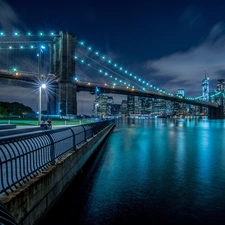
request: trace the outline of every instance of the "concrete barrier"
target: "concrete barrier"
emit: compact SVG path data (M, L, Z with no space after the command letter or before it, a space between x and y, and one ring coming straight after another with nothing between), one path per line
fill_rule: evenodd
M12 135L27 133L36 131L40 131L44 129L38 126L36 127L31 127L23 128L23 127L10 130L0 130L0 137L2 137Z
M11 194L0 199L15 219L18 224L25 225L38 224L46 213L54 204L61 195L65 190L92 155L97 149L100 144L101 144L111 131L115 125L113 124L103 130L83 144L76 149L71 151L58 162L57 165L51 167L28 182L20 188Z
M16 128L16 125L14 124L0 124L0 130L12 129Z

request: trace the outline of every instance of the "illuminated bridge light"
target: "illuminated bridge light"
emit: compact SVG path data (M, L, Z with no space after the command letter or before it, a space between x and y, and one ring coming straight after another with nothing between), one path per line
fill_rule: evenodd
M117 78L114 79L117 80Z
M39 36L43 36L44 35L42 31L41 33L40 31Z
M121 83L122 81L123 80L118 81Z
M4 36L4 32L0 32L0 35L3 36Z
M84 63L84 60L81 60L82 63Z
M108 74L106 71L105 75L107 76Z
M49 35L54 36L55 35L54 32L50 32L52 33Z
M99 70L100 73L102 73L102 70Z
M90 66L90 64L87 65Z
M149 83L146 83L148 82L143 80L137 76L133 76L131 72L130 74L129 72L129 76L135 78L133 79L138 79L138 81L139 81L146 85L147 86L149 86L154 89L161 90L159 91L165 94L170 94L166 92L164 92L159 88L155 87ZM128 73L128 71L126 70L124 71L123 68L118 66L119 65L115 63L113 64L115 68L116 67L119 67L120 70L125 72L126 73ZM101 56L103 60L104 59L108 59L104 56ZM111 60L108 60L108 63L113 63ZM97 52L94 54L98 55L101 53ZM91 50L90 46L88 49Z
M81 45L84 45L84 42L80 42Z
M32 49L35 47L33 45L29 47Z
M12 46L9 46L9 49L12 49Z
M21 46L19 47L22 49L25 47Z
M30 36L32 35L31 32L28 32L27 35Z
M77 59L79 57L75 56L74 58Z
M18 32L16 32L15 31L14 36L18 36Z

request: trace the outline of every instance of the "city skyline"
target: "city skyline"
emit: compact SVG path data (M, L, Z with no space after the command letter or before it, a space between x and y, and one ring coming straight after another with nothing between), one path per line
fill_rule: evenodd
M54 29L58 31L62 30L70 32L77 36L77 40L90 44L104 54L110 57L139 76L153 83L154 85L172 93L176 93L178 89L185 89L186 96L195 97L201 95L201 83L206 71L209 78L210 86L210 91L216 90L216 80L224 78L225 66L223 60L225 56L225 22L223 16L223 12L225 5L222 1L204 2L206 1L144 1L140 4L136 1L128 5L121 1L118 6L116 1L107 1L107 4L99 1L90 2L86 1L76 3L76 6L66 0L63 6L59 3L54 3L54 8L50 3L42 1L32 3L32 7L29 1L23 0L19 2L11 0L6 1L0 0L0 28L8 32L12 32L16 29L21 30L25 30L33 28L36 32L40 29ZM2 96L0 100L9 99L18 99L22 103L26 102L36 108L37 100L31 97L32 90L6 86L0 84ZM93 107L93 100L92 96L85 92L80 98L81 93L78 93L78 114L90 114ZM92 76L93 72L86 71L77 63L76 73L78 77L87 78ZM120 96L118 102L127 97ZM0 64L3 59L0 57ZM118 98L114 97L114 101Z

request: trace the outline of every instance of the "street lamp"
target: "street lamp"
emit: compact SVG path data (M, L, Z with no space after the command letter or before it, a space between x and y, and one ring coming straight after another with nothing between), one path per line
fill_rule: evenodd
M39 88L39 99L38 112L39 110L38 119L38 124L40 127L41 121L41 96L42 88L45 89L46 88L46 84L42 84Z

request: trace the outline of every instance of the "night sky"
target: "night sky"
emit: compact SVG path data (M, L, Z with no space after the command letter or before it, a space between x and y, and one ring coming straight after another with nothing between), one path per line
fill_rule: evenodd
M30 30L38 32L42 30L49 31L67 31L75 35L78 41L83 41L104 55L148 82L171 93L176 93L178 88L184 88L186 97L196 97L201 95L201 83L205 76L205 70L210 79L210 91L214 91L216 87L216 80L225 77L225 2L216 0L212 1L204 0L200 1L196 0L191 1L179 0L175 1L169 0L145 0L121 1L117 0L99 1L88 0L76 1L67 0L61 1L50 1L10 0L6 1L0 0L0 30L12 33L16 30L26 31ZM37 110L37 93L33 90L22 89L18 87L5 85L0 83L1 90L0 101L17 101L29 106L34 110ZM89 93L78 93L78 114L91 114L93 98ZM94 72L82 67L78 62L75 73L79 79L87 79L93 76ZM115 103L119 103L127 97L114 97ZM4 59L0 54L0 68L2 67Z

